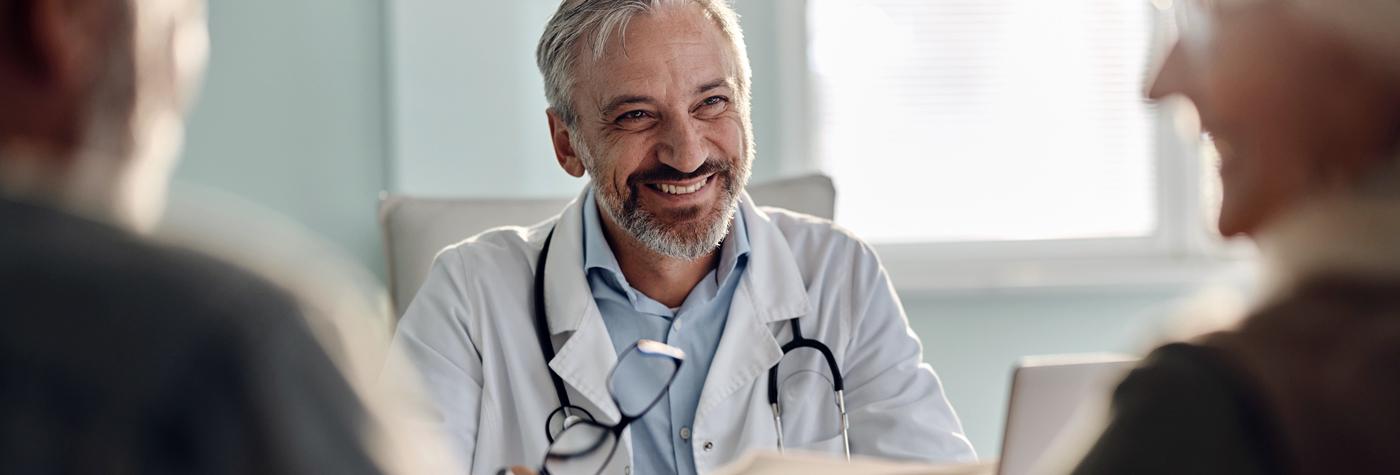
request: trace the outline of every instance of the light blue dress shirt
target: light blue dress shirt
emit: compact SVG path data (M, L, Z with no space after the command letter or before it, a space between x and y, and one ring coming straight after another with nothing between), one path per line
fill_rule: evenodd
M615 349L619 354L640 339L661 341L684 350L686 358L667 395L640 419L629 426L633 448L633 474L696 474L690 434L702 390L727 320L733 295L747 264L750 247L742 214L736 211L730 233L721 245L719 265L695 286L679 309L671 309L632 288L621 271L620 266L606 239L594 192L590 190L584 210L584 266L590 287ZM621 388L641 386L645 383L629 384L623 379L615 383Z

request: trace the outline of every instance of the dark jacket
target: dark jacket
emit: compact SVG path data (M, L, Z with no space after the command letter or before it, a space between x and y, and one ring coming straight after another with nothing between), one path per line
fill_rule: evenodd
M1173 344L1157 349L1117 388L1110 426L1075 472L1080 474L1135 473L1251 474L1258 473L1337 474L1400 474L1400 280L1356 276L1324 275L1313 277L1249 316L1238 329L1209 335L1195 344Z
M158 474L163 473L377 473L359 435L365 412L344 379L313 338L293 301L277 288L242 271L194 253L154 245L126 232L45 208L0 200L0 387L0 472L9 474L50 473Z

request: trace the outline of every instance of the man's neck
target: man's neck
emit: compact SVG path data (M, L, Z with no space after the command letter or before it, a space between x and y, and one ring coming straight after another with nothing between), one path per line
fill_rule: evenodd
M680 307L693 288L718 264L719 251L715 250L703 257L690 261L660 254L643 244L617 225L607 213L600 212L605 237L619 264L624 276L632 287L652 299L670 308Z
M143 231L149 228L133 218L129 208L130 200L123 186L124 171L115 160L101 161L81 156L65 159L46 158L41 155L18 153L11 150L0 150L0 195L8 199L33 203L125 229Z

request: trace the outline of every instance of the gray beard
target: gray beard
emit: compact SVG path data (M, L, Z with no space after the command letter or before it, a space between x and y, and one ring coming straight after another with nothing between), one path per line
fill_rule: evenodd
M721 198L722 206L716 211L709 211L701 224L695 226L671 227L631 200L627 203L610 193L595 180L592 185L603 211L632 237L654 252L666 256L687 261L695 261L708 255L718 248L729 233L734 214L737 210L739 193L733 177L725 174Z
M676 227L669 226L638 205L635 190L627 202L611 192L613 187L604 185L599 181L608 179L596 169L597 163L586 146L580 143L573 143L592 179L591 185L601 208L608 216L631 236L649 249L661 255L687 261L695 261L708 255L719 247L729 233L734 215L737 210L740 193L747 181L748 169L747 163L727 169L716 175L715 184L723 181L721 195L722 206L705 217L701 225Z

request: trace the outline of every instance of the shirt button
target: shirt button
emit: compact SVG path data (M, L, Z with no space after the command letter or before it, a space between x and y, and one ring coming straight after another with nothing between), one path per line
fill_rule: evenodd
M673 329L677 332L681 331L683 325L681 320L676 320L673 326Z
M714 446L714 442L708 441L703 444L703 449L705 452L709 452L713 450Z
M631 475L632 470L630 465L628 465L624 467L624 475Z
M679 432L680 438L685 441L689 441L691 436L691 429L688 427L682 427Z

